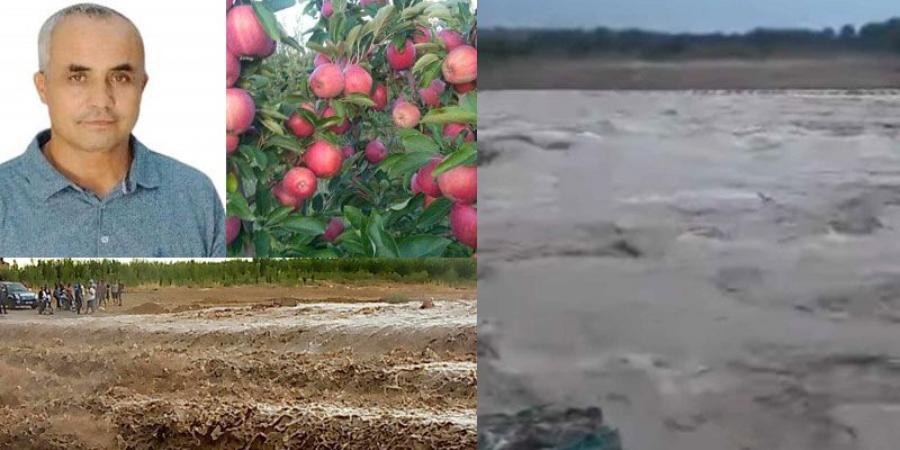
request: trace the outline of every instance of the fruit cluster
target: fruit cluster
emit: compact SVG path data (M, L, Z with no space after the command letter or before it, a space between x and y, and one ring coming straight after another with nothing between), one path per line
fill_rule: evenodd
M468 256L477 248L476 94L477 58L474 12L467 2L456 0L441 2L418 0L323 0L308 2L305 12L317 20L303 44L286 35L273 14L275 9L293 6L294 1L227 2L227 147L229 167L227 238L231 255L372 256ZM286 44L275 54L276 42Z

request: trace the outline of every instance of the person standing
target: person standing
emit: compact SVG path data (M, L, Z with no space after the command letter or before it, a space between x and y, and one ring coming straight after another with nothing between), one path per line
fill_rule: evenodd
M97 283L96 293L97 297L97 301L96 305L105 307L105 298L106 300L105 291L105 285L106 287L105 281L101 279Z
M59 309L61 308L61 285L58 283L56 283L53 292L53 298L55 299L56 303L56 308Z
M74 290L75 303L76 312L79 316L82 312L83 302L83 293L82 286L80 282L76 282Z
M66 291L66 296L68 300L69 303L68 308L70 311L74 310L75 306L75 302L73 290L72 285L71 283L67 283L65 291Z
M112 294L112 298L113 302L117 304L119 306L121 306L119 296L119 281L118 279L112 284L111 288Z
M119 283L118 289L119 287L118 300L118 306L123 306L123 296L125 292L125 287L124 283Z
M88 291L88 301L87 314L91 314L96 311L96 289L94 284L92 283Z
M8 294L7 289L5 284L0 286L0 314L7 314L7 306Z

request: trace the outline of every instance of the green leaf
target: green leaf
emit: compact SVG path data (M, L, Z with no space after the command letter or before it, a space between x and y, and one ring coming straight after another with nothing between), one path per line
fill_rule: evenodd
M427 2L423 2L416 5L406 8L402 11L401 16L403 20L410 20L416 16L421 15L430 4Z
M435 152L421 151L417 151L391 156L396 158L389 162L386 160L379 165L378 169L386 171L389 177L394 178L402 177L417 170L431 160L435 156Z
M269 118L264 117L259 119L259 122L266 128L272 132L276 134L281 136L285 135L285 132L281 125Z
M459 106L463 109L469 112L477 114L477 94L475 91L471 91L459 97Z
M395 203L389 206L388 209L394 211L400 211L406 208L410 202L414 197L415 196L411 196L403 200Z
M337 258L340 256L331 248L325 248L323 249L318 249L314 251L310 254L310 257L315 258Z
M272 12L276 12L283 9L286 9L295 5L297 0L263 0L263 2Z
M401 129L397 131L403 146L407 152L420 151L435 153L439 151L439 147L433 139L414 129Z
M391 14L395 11L395 7L391 4L387 4L379 9L375 16L373 20L373 33L376 40L380 37L380 33Z
M432 175L436 177L441 174L451 169L461 165L470 165L475 163L477 158L477 150L475 144L470 142L463 145L459 149L448 156L441 163L436 166L432 172Z
M414 235L402 239L398 244L400 256L408 258L433 257L441 257L452 240L443 237L428 235Z
M335 242L352 256L367 256L367 251L359 235L359 232L355 230L348 230L343 233L337 238Z
M414 45L416 49L417 54L433 54L444 49L443 44L440 44L428 42L422 42Z
M243 220L251 221L255 220L253 213L246 199L240 192L236 192L232 193L228 193L227 202L227 215L232 216L236 216Z
M298 51L303 51L303 48L300 43L297 42L293 37L289 36L282 36L281 38L281 42Z
M344 42L348 49L352 49L360 35L362 28L362 24L358 24L352 28L348 34Z
M427 53L419 58L415 63L412 69L413 74L418 74L422 69L430 64L436 63L440 60L437 54L431 53Z
M477 114L458 106L448 106L450 107L437 108L431 110L423 116L420 122L424 124L434 123L439 124L456 123L477 124Z
M324 54L328 56L333 56L333 51L318 43L318 42L309 41L305 43L306 47L319 53Z
M383 257L397 257L400 252L393 237L383 229L383 220L377 213L373 211L370 220L367 231L369 238L375 246L376 252L376 256Z
M363 229L363 224L365 217L360 209L350 205L344 205L343 208L344 217L346 218L353 228L359 229Z
M270 118L282 120L286 120L289 118L277 111L266 109L261 108L256 111L262 115Z
M278 41L280 38L280 34L277 20L274 14L265 3L257 2L253 2L252 5L257 17L262 25L268 36L274 40Z
M316 236L321 235L326 230L326 224L322 220L311 217L298 216L291 216L279 225L281 227L297 233Z
M297 139L292 136L272 136L267 142L268 145L279 147L288 150L300 153L304 150L304 148Z
M440 221L447 217L452 207L452 202L448 199L442 197L434 200L423 212L419 217L417 221L418 226L424 229L428 229Z
M268 257L271 252L272 236L268 231L264 230L256 230L254 237L255 255L257 257Z
M374 101L371 100L367 95L359 93L355 93L342 97L339 101L344 103L348 103L362 106L366 106L370 107L375 105Z
M276 209L268 216L267 221L267 225L272 226L276 225L288 217L288 216L295 208L287 206L283 206Z

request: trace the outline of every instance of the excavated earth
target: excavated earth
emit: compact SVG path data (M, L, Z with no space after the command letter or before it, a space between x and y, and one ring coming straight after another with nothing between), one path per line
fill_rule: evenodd
M123 307L112 306L93 316L79 316L65 310L42 316L31 310L18 310L0 318L0 448L33 449L289 449L371 449L474 448L476 444L476 305L474 288L406 287L349 288L340 286L298 289L255 287L202 289L173 288L130 292ZM434 297L434 307L421 309L422 299Z

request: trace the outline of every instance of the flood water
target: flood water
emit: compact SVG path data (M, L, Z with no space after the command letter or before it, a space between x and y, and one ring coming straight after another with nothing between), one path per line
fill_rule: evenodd
M900 444L900 297L900 91L649 91L490 91L481 93L479 124L480 163L479 336L492 350L479 358L479 413L510 411L541 403L601 407L609 424L620 430L625 448L681 450L814 449L895 450Z

